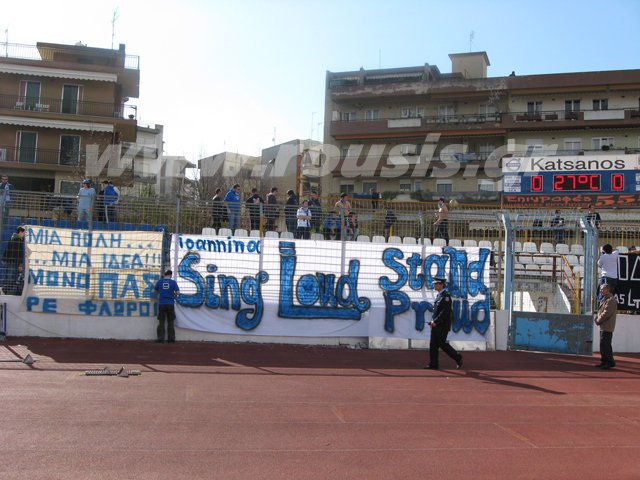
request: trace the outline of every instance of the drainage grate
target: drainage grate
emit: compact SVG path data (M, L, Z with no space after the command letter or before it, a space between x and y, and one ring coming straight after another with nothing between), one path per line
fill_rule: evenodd
M111 369L105 366L102 370L86 370L85 373L86 376L117 376L126 378L130 376L137 376L141 375L141 370L129 370L122 367L119 369Z

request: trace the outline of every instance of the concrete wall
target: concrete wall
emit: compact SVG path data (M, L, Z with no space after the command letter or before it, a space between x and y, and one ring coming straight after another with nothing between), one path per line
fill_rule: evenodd
M7 306L7 322L6 335L13 337L47 337L140 340L155 340L157 323L155 318L99 317L88 317L80 315L57 315L19 312L20 297L4 296L0 298ZM335 346L340 345L387 349L428 348L428 341L373 337L288 337L214 334L177 328L176 335L178 341L233 342L315 345ZM508 350L508 338L509 312L501 310L492 312L491 326L486 334L486 342L451 342L459 350ZM640 353L640 316L619 314L617 318L617 324L613 339L613 353ZM599 351L599 330L594 328L593 347L594 351Z

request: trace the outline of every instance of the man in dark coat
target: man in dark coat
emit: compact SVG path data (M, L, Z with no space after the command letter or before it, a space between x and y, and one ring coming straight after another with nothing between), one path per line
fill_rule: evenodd
M462 355L457 352L447 341L447 337L451 328L452 320L452 301L451 297L445 288L446 279L442 278L434 278L434 288L438 293L434 302L432 320L429 324L431 328L431 334L429 356L429 365L424 368L431 369L439 369L439 349L441 349L456 362L456 369L462 368Z
M264 204L264 200L262 198L258 193L257 188L252 188L251 195L245 201L250 220L250 226L251 230L260 230L260 224L261 204Z
M2 287L5 294L12 295L20 295L22 292L22 284L24 283L19 281L20 278L24 278L25 239L25 228L19 225L9 241L3 256L4 266L4 275Z

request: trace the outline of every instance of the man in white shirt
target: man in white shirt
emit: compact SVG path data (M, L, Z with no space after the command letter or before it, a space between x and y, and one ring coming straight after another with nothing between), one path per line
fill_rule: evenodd
M601 271L599 286L599 291L601 285L606 284L609 286L609 290L611 294L615 293L618 277L618 258L619 254L618 250L614 250L610 244L605 244L602 248L601 255L597 263ZM598 293L598 300L601 300L600 290Z

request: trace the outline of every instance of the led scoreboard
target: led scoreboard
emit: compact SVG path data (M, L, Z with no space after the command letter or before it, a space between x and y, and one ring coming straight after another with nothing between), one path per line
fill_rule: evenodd
M602 195L609 196L623 195L637 197L640 201L640 155L612 155L604 154L579 156L515 157L503 159L503 196L509 203L534 204L542 200L571 205L570 196L580 196L588 202ZM531 198L526 202L520 197L543 196L537 199ZM562 196L562 203L555 200L557 196Z

